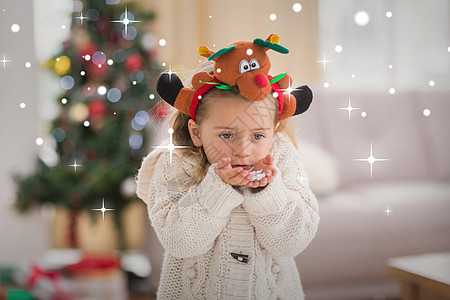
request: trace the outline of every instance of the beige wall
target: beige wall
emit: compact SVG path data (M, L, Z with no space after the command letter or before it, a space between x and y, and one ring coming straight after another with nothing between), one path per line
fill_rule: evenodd
M164 47L158 46L158 60L172 66L172 70L182 76L184 71L189 71L196 68L200 60L204 59L197 52L198 45L204 45L214 50L218 50L238 40L252 40L256 38L265 39L269 34L274 33L280 36L280 44L291 51L287 56L272 51L269 53L272 63L271 75L288 71L294 80L294 84L310 83L319 79L322 64L315 62L321 59L318 50L318 9L317 0L309 1L302 1L302 11L296 14L292 8L293 1L253 0L191 0L187 1L173 0L137 0L141 5L151 9L157 14L157 18L151 26L158 39L163 38L168 42ZM269 19L270 13L274 13L278 16L274 22Z

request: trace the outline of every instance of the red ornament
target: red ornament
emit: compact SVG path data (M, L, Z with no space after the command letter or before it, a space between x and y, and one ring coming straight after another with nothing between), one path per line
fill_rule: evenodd
M100 67L91 63L86 66L86 76L88 80L92 82L96 82L100 81L108 75L109 67L106 63L100 66Z
M81 46L78 50L79 56L80 54L80 58L85 59L85 56L88 55L92 58L92 56L97 50L98 52L97 46L93 43L90 42L86 44Z
M130 55L129 55L125 62L125 68L126 66L127 70L132 71L138 69L140 69L142 65L142 59L141 55L137 54L132 54Z
M95 99L97 100L93 100L88 104L89 116L92 118L103 117L105 113L106 109L106 107L103 100L99 99Z

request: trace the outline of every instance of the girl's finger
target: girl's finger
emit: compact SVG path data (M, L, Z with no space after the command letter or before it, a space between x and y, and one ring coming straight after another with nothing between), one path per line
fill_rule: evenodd
M273 158L269 153L265 158L265 160L264 160L266 164L271 165L273 162Z
M222 158L218 161L217 168L221 169L226 167L229 163L229 158L225 157L226 158Z

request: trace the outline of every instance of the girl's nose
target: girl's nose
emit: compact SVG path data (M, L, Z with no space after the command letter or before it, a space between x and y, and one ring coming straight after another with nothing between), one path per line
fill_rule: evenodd
M241 140L237 140L233 148L233 155L236 156L242 157L246 157L250 155L250 142L248 141Z

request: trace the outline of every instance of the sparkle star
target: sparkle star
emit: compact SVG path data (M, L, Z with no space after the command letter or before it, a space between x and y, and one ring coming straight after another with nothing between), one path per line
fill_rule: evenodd
M300 182L303 186L303 182L306 180L310 180L309 179L308 177L304 177L303 175L299 173L297 177L298 180L300 180Z
M378 159L373 156L373 153L372 144L371 142L370 152L370 156L366 159L355 159L353 160L362 161L367 161L370 165L370 169L371 177L372 179L373 171L373 164L378 161L386 161L390 159Z
M333 62L331 61L326 60L326 57L324 52L323 60L319 61L315 61L318 62L323 63L324 70L325 70L326 64L326 63Z
M343 109L348 111L349 122L351 119L351 114L352 110L356 110L361 108L356 108L351 106L351 101L349 97L348 106L344 108L340 108L338 109Z
M127 7L126 5L124 15L124 19L116 21L110 21L113 22L123 23L125 27L125 36L129 35L128 34L128 25L131 23L141 22L142 21L137 21L131 20L128 18L128 14Z
M80 25L84 24L83 23L84 18L85 19L87 20L90 18L83 16L82 11L80 11L80 16L78 17L74 17L80 20Z
M169 71L167 72L169 76L169 81L171 81L172 74L174 74L171 69L171 64L169 67Z
M102 200L102 207L98 209L91 209L93 210L97 210L102 212L102 217L104 221L104 214L106 211L110 211L115 209L105 208L104 203L104 197Z
M6 67L6 63L13 62L11 60L7 60L6 57L5 53L3 59L4 60L0 60L1 64L2 62L4 66L4 70Z
M393 211L390 207L386 207L383 211L386 216L390 216L393 212Z
M77 167L79 167L83 165L78 165L76 159L75 159L73 164L68 166L74 167L75 173L77 171Z
M168 145L164 146L153 146L153 148L164 148L169 150L170 154L170 163L172 163L172 154L175 149L184 148L191 148L188 146L178 146L174 145L173 140L172 142L172 137L174 132L173 128L169 128L168 132L170 136Z

